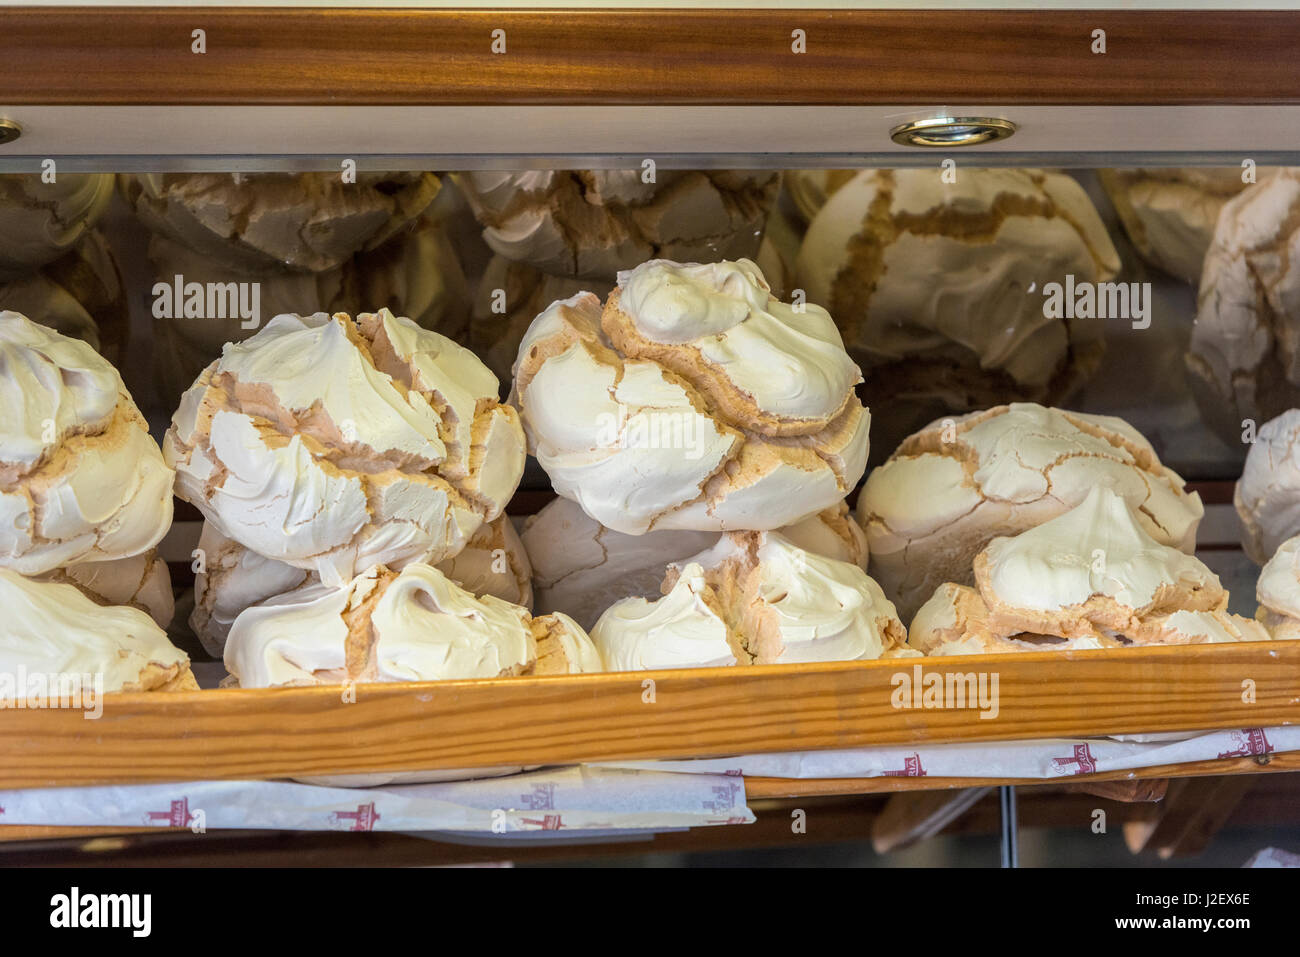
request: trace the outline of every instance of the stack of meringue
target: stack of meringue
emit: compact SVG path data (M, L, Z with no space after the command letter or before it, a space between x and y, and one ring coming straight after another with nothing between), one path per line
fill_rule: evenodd
M520 657L531 595L526 557L503 512L523 473L524 438L515 410L499 403L497 380L467 349L384 309L356 317L280 315L244 343L231 343L185 395L164 442L165 455L178 471L177 494L196 505L206 516L193 626L208 650L223 657L241 684L280 684L258 666L281 641L278 630L291 614L326 608L348 620L343 633L370 634L370 616L408 594L398 610L427 624L417 607L426 595L452 618L491 623L513 615L510 662L489 672L462 667L478 653L484 661L497 660L495 629L468 627L446 673L418 672L426 677L489 677L510 668L529 673L537 661ZM343 654L344 643L330 629L302 636L295 662L325 640L321 655ZM333 665L306 669L334 680L401 680L387 670L343 672ZM390 591L392 579L448 582ZM588 668L593 657L576 655L572 668ZM394 597L376 606L381 591Z
M1241 520L1243 551L1258 564L1264 564L1285 541L1300 533L1300 409L1291 409L1261 426L1247 455L1242 475L1234 489L1234 505Z
M1256 618L1276 640L1300 640L1300 535L1284 541L1261 569L1256 591L1258 606Z
M351 184L335 174L146 174L122 178L122 191L139 218L150 230L149 254L156 280L171 285L178 274L188 283L258 283L261 321L288 311L354 312L386 306L452 338L463 333L468 317L468 288L461 265L436 212L442 182L431 172L404 173L359 173ZM178 396L230 341L246 339L260 326L236 317L155 319L157 371L165 396Z
M585 291L604 297L613 288L618 272L654 258L707 261L756 256L779 186L780 174L768 171L657 171L649 183L642 168L627 170L479 172L460 173L456 179L483 228L483 239L495 255L482 278L474 304L470 344L504 380L530 319L552 302Z
M127 330L127 310L118 268L103 237L96 227L112 198L113 176L108 174L63 174L50 184L39 175L0 175L0 309L19 313L38 323L88 343L115 364L122 360Z
M870 417L853 392L860 377L826 311L815 305L790 306L774 298L759 267L747 260L699 264L652 260L622 274L605 304L588 292L554 303L533 322L520 347L512 399L519 407L530 446L564 502L547 507L524 531L543 607L567 607L587 622L605 609L592 631L610 668L766 663L770 661L879 657L893 645L881 637L882 622L898 616L864 571L866 544L848 522L843 500L865 471ZM844 617L815 625L816 638L800 637L789 619L762 611L765 600L753 589L779 580L787 594L856 595L840 604ZM697 552L697 573L662 573ZM699 599L706 570L717 601ZM665 598L647 603L646 596L659 578ZM699 625L710 637L700 643L689 637Z
M909 628L908 646L929 655L940 655L1269 640L1269 632L1258 622L1227 613L1228 595L1217 578L1199 559L1152 539L1122 496L1096 486L1080 504L1063 515L1012 538L996 538L974 558L975 588L950 582L941 586L917 613Z
M939 420L906 439L883 464L872 471L858 498L857 512L870 544L870 571L907 621L942 582L973 584L973 559L994 537L1014 535L1056 517L1080 503L1095 486L1119 493L1136 512L1144 529L1161 543L1191 553L1204 510L1198 494L1186 492L1182 478L1161 464L1150 444L1123 419L1060 410L1029 403L1015 403L955 418Z
M174 610L167 569L154 550L171 525L173 476L116 370L84 342L63 336L14 312L0 312L0 567L5 615L0 624L0 658L4 667L22 665L29 670L104 672L106 691L190 686L188 658L168 643L164 629Z
M1046 314L1043 291L1048 283L1107 281L1117 273L1121 263L1101 218L1080 184L1062 173L1013 169L957 170L955 183L940 169L863 170L829 194L810 224L799 254L797 278L809 301L826 305L840 327L846 347L866 375L863 397L878 417L877 447L886 450L907 434L936 417L1018 399L1052 403L1062 401L1098 369L1105 344L1104 320L1055 318Z
M1230 445L1241 443L1248 419L1256 426L1300 404L1300 271L1294 251L1300 239L1300 167L1272 169L1258 181L1224 204L1204 261L1198 297L1198 310L1186 359L1195 398L1205 420Z

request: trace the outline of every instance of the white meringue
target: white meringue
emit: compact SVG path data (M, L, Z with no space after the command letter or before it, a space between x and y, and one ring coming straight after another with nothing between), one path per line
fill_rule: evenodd
M222 656L231 625L245 609L281 595L321 583L319 577L313 573L261 555L222 535L213 524L205 522L197 545L203 558L202 570L196 574L194 609L189 620L193 631L210 654ZM490 595L530 610L532 605L531 569L525 549L508 517L503 515L489 523L484 523L457 555L438 564L437 569L474 595Z
M169 642L163 630L142 611L127 607L106 607L96 603L72 585L32 580L8 569L0 568L0 608L5 609L0 624L0 673L14 681L21 672L51 676L102 675L103 691L197 690L187 655Z
M675 566L664 585L665 597L652 602L638 596L617 602L603 614L591 634L608 671L868 659L906 655L903 626L878 586L859 567L803 551L776 532L725 534L711 549Z
M164 443L164 453L178 470L177 494L198 506L222 534L266 557L318 573L327 584L341 584L369 565L442 560L458 552L484 521L496 519L515 490L524 469L523 435L515 411L498 403L496 379L467 349L384 310L352 320L344 315L278 316L248 341L230 345L183 398Z
M1162 543L1191 552L1204 510L1198 495L1185 492L1183 479L1161 464L1150 444L1122 419L1059 410L1030 403L1014 403L961 417L939 420L904 441L885 464L873 469L858 499L857 514L866 531L871 555L869 569L907 621L942 582L973 583L972 560L994 537L1018 533L1060 515L1080 503L1094 486L1118 491L1135 509L1144 530Z
M710 548L718 541L718 532L679 530L654 531L638 536L623 534L600 525L572 501L557 497L525 522L521 537L533 569L537 608L540 612L563 611L590 630L605 610L622 598L658 596L666 567ZM865 535L842 503L795 524L781 528L780 533L798 548L867 568L867 545Z
M525 610L490 596L476 598L431 566L414 562L397 574L378 565L339 588L316 583L246 610L233 623L225 649L225 664L242 687L487 678L523 674L576 673L600 667L587 635L572 620L560 615L534 619Z
M1300 274L1294 266L1297 258L1293 253L1300 238L1300 167L1274 169L1224 205L1204 261L1198 297L1198 310L1186 358L1192 377L1193 392L1205 420L1230 444L1241 442L1245 419L1253 420L1256 425L1300 405Z
M39 576L40 580L60 582L73 585L98 604L135 607L146 612L164 630L170 625L175 611L175 602L168 565L158 555L155 549L139 555L110 561L79 563Z
M630 535L665 529L711 530L780 528L837 503L856 483L865 469L870 416L852 393L858 376L826 311L809 304L803 314L774 300L755 264L746 261L700 265L651 261L624 275L603 309L597 297L585 293L555 303L536 318L521 343L512 398L520 410L531 448L561 496L572 499L602 525ZM690 338L702 321L710 334Z
M86 343L62 336L13 312L0 312L0 565L27 575L38 575L73 563L116 560L146 552L160 541L172 522L172 476L118 373Z
M974 560L976 588L946 582L917 613L909 630L908 646L931 655L1037 650L1073 650L1117 646L1267 640L1269 635L1258 623L1227 613L1228 595L1215 575L1199 559L1156 541L1147 533L1123 497L1099 485L1074 509L1016 536L995 538Z
M1256 597L1259 604L1256 617L1268 630L1275 639L1293 640L1300 638L1300 535L1284 541L1261 570L1256 589Z
M963 412L1009 400L1062 401L1098 368L1106 341L1103 320L1049 317L1042 291L1051 283L1108 281L1119 271L1120 260L1099 215L1081 186L1067 175L1028 169L960 169L954 182L946 182L943 170L919 169L864 170L830 194L810 225L798 257L797 278L809 300L827 307L843 334L845 346L865 374L862 397L880 422L873 441L884 450L929 420L948 411Z
M1258 564L1264 564L1286 540L1300 533L1300 410L1292 409L1264 424L1259 430L1248 452L1241 477L1234 489L1234 504L1242 523L1242 545L1248 556Z

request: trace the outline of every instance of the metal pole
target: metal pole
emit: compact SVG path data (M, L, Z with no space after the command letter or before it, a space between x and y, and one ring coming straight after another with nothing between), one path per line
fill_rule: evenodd
M1001 868L1018 868L1018 825L1015 786L999 786L1001 835Z

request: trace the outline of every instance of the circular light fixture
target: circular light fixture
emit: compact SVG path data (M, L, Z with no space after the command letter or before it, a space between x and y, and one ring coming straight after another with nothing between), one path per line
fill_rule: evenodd
M21 127L15 122L0 117L0 145L6 144L12 142L20 137L22 133Z
M999 118L981 117L939 117L909 122L893 128L890 132L891 139L899 145L922 147L956 147L971 146L1005 139L1016 133L1017 127L1011 121Z

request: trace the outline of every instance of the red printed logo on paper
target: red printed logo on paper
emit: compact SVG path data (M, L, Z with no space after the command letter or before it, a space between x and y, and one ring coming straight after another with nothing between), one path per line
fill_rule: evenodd
M193 823L194 817L188 806L188 796L170 801L170 810L147 812L144 818L145 824L173 828L187 828Z
M1225 758L1244 757L1269 754L1275 749L1268 740L1263 727L1230 732L1230 739L1236 748L1219 754L1217 758Z
M728 782L727 784L711 786L711 791L714 800L703 801L701 806L704 810L716 813L729 812L736 807L741 788L741 784Z
M1095 773L1097 769L1096 759L1091 753L1088 743L1076 744L1073 749L1073 757L1052 758L1052 768L1059 773L1075 775Z
M554 831L563 828L560 814L549 814L540 819L521 819L521 824L535 826L545 831Z
M330 816L334 822L349 825L344 830L359 832L365 832L372 831L376 822L380 817L373 802L363 805L359 805L355 811L336 811Z
M923 768L919 753L915 753L905 758L903 769L888 770L881 772L882 776L890 776L913 777L928 776L928 772Z

